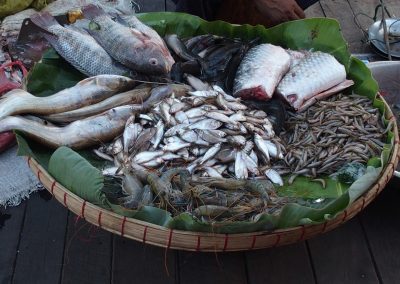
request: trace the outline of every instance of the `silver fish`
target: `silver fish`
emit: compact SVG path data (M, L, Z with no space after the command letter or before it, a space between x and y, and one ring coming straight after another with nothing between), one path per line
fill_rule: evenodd
M169 151L174 152L179 150L183 148L189 147L192 144L190 143L179 143L173 142L175 143L170 143L163 146L162 149L165 151Z
M283 186L284 183L280 175L276 170L272 169L266 169L264 173L266 177L272 181L270 182L272 182L281 186Z
M165 126L161 119L160 119L156 125L156 133L153 137L151 141L153 143L153 147L156 148L157 148L161 141L164 135Z
M119 135L123 132L126 121L132 114L132 110L127 106L117 107L98 115L81 120L78 120L64 127L45 126L37 122L16 116L9 116L0 121L0 133L5 131L14 130L18 130L25 133L42 144L53 148L57 148L61 146L66 146L75 149L81 149L101 143L105 143Z
M248 173L246 163L243 158L242 153L242 151L237 151L235 157L235 162L234 169L235 175L237 179L247 179L248 177Z
M293 108L298 109L308 100L320 93L333 87L345 81L346 79L346 72L345 67L341 64L330 54L321 52L313 52L304 58L287 73L277 87L277 93L283 97Z
M186 114L182 111L178 111L175 115L175 118L178 123L183 124L188 124L189 122L189 120Z
M219 128L222 124L222 123L216 120L212 119L204 119L188 126L189 129L202 129L204 130L215 129Z
M270 158L269 154L268 145L267 145L262 137L256 133L255 135L254 133L254 140L255 144L257 147L261 152L267 160L268 162Z
M233 93L235 97L250 98L262 100L267 100L271 98L277 85L285 73L289 70L290 62L290 56L283 48L269 44L260 44L250 49L244 57L238 68L234 81Z
M82 80L74 86L60 91L53 95L45 97L36 97L25 91L20 89L15 89L2 96L0 100L0 118L10 115L29 113L45 115L73 110L92 104L96 103L112 96L119 91L123 91L130 87L134 86L135 82L127 77L115 75L99 75Z
M140 164L142 164L150 161L165 154L165 152L163 151L143 151L134 156L132 161L135 163Z
M210 148L209 149L200 160L200 164L202 164L206 162L208 160L214 157L220 150L222 145L221 143L218 143L216 144Z
M142 105L139 104L148 97L150 89L149 87L143 88L135 89L125 92L117 94L111 97L97 103L73 110L70 111L52 114L44 117L46 119L55 122L71 122L76 120L81 119L98 114L114 107L130 104L137 104L132 106L136 111L142 110Z
M197 139L198 141L198 136L196 132L192 130L185 130L181 129L183 130L178 131L179 134L182 139L187 142L192 143L196 142Z
M212 112L207 112L205 116L209 118L217 120L222 122L225 123L236 125L238 124L237 121L236 121L225 115L216 111L210 111Z
M139 130L135 125L134 119L135 121L135 117L134 115L129 118L128 119L125 125L125 128L123 134L123 150L125 154L128 154L130 148L136 140L139 134L138 132Z
M218 134L217 133L219 132L213 132L219 130L197 130L197 134L198 133L200 138L201 138L205 141L213 144L221 142L225 142L228 141L224 138L220 138L222 137ZM221 131L219 131L223 133L223 136L226 136L226 133Z
M203 169L206 171L209 177L222 178L221 172L220 174L216 169L215 169L212 167L204 167Z
M248 155L243 151L241 151L242 158L245 163L247 170L256 175L257 175L261 174L259 172L257 163Z
M201 108L193 108L188 110L185 113L188 118L193 118L200 117L204 116L207 112L208 111Z
M171 114L175 114L181 111L183 112L189 109L191 107L186 103L183 102L180 102L172 104L171 109L170 107L170 112Z

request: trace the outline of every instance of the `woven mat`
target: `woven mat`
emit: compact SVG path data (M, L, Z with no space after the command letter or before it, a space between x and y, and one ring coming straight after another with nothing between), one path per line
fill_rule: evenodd
M40 189L42 189L41 183L39 181L29 168L25 158L16 155L17 148L15 145L14 147L0 154L0 206L16 206L20 204L22 200L28 198L31 193Z

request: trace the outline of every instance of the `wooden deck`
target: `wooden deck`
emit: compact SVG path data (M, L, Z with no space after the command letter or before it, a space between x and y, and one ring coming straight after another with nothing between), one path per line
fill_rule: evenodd
M14 208L0 208L0 283L176 283L374 283L400 283L400 209L398 205L400 198L400 179L392 179L381 195L360 214L349 222L333 231L310 240L293 245L271 249L234 253L196 253L167 250L143 244L114 235L91 225L71 213L44 191L32 195L29 200ZM341 23L343 31L352 52L360 53L369 51L367 46L361 42L362 35L353 22L353 15L362 12L371 15L378 1L346 1L342 0L330 1L324 0L307 10L307 16L328 16L337 18ZM142 0L142 11L157 11L174 8L170 2ZM388 1L396 8L395 13L400 13L398 0Z

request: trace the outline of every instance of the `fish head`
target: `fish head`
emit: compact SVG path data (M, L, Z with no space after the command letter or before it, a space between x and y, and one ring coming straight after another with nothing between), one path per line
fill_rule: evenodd
M168 50L157 45L153 44L146 44L138 50L135 50L133 56L137 57L138 67L137 66L138 71L143 73L150 74L167 74L172 70L172 66L175 62Z

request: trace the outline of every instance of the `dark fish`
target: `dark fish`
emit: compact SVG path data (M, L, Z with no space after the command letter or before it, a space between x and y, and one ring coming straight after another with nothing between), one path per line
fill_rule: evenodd
M274 98L268 101L250 100L243 100L242 102L250 108L253 109L258 109L264 111L268 115L268 119L271 123L276 134L279 135L282 130L283 130L285 122L287 117L287 113L283 103L280 99Z

